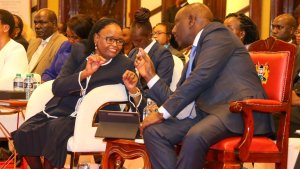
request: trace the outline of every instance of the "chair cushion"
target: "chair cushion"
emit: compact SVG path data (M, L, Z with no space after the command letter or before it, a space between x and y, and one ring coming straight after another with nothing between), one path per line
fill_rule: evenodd
M286 87L286 77L288 76L288 72L289 60L291 58L286 56L290 56L290 52L285 51L275 52L269 52L263 51L265 52L250 52L251 57L256 67L257 72L259 77L260 77L262 84L267 94L269 99L282 101L285 100L284 95L286 90L285 85Z
M274 141L266 137L254 137L250 146L250 152L277 152L279 151ZM219 150L231 151L233 152L235 147L237 147L237 146L240 141L241 137L232 137L221 140L220 142L219 142L211 146L210 149Z

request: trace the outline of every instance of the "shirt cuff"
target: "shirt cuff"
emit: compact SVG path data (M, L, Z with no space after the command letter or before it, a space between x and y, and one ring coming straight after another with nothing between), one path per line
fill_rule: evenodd
M147 84L148 88L151 89L159 79L160 79L158 75L155 75Z
M141 92L140 99L137 105L133 104L135 103L131 101L131 99L129 99L129 102L133 105L134 105L137 110L138 108L139 107L143 97ZM128 94L129 98L132 98L133 101L135 99L129 95Z
M171 118L171 116L166 109L162 106L160 108L159 106L158 112L162 113L163 114L163 118L166 119L168 119L170 116Z

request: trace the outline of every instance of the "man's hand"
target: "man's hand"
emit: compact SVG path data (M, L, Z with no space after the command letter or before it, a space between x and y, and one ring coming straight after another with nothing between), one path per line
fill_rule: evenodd
M138 89L137 88L138 79L137 75L133 72L129 70L126 70L122 77L124 84L129 92L132 93L136 93Z
M137 68L139 73L146 81L147 82L153 78L156 75L154 66L150 58L145 51L141 48L139 48L139 51L137 55L136 56L135 62L134 64L136 68Z
M140 133L142 137L143 135L143 130L147 127L151 125L156 124L163 122L164 118L163 119L163 114L156 112L151 112L143 121L140 127Z

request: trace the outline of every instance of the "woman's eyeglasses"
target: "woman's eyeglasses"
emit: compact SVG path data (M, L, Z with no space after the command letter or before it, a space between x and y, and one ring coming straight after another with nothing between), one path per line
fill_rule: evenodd
M123 39L116 39L112 37L102 37L100 34L99 36L105 39L107 44L111 44L109 45L116 43L116 45L121 46L123 46L125 42L124 41Z
M152 36L158 36L162 34L169 34L166 32L152 32Z

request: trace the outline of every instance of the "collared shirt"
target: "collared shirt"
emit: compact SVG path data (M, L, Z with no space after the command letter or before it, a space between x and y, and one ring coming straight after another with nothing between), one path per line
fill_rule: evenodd
M45 40L42 39L41 43L33 55L29 63L29 72L32 72L38 62L39 59L44 49L47 45L47 44L50 40L52 38L53 34Z
M166 119L167 119L172 116L170 114L162 105L160 108L159 106L158 112L163 113L163 118ZM156 75L147 83L148 88L151 89L159 79L159 77L160 76ZM203 31L203 30L204 29L200 30L198 34L196 36L193 43L193 46L197 46L198 43L200 39L201 35Z
M147 53L149 53L149 52L153 46L156 42L157 41L152 39L152 42L143 50Z

